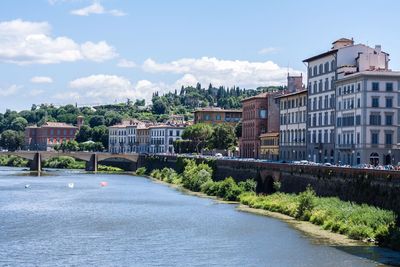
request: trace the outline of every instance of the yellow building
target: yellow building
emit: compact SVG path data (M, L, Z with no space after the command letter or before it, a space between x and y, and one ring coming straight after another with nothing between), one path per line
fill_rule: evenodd
M205 108L201 108L194 111L194 123L209 123L213 124L222 123L226 123L235 124L239 122L242 116L242 110L228 109L217 108L211 107L207 107Z
M270 133L261 134L260 137L260 144L261 142L260 151L260 158L271 160L279 160L279 133L277 132L272 132Z

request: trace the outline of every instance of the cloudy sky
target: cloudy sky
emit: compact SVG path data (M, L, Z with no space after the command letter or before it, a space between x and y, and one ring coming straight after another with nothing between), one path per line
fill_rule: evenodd
M48 103L61 104L71 103L80 105L116 102L139 98L149 100L154 91L166 92L185 85L193 85L197 83L252 88L263 86L284 84L287 73L298 74L306 71L302 59L330 49L332 41L341 37L352 37L358 42L370 45L381 44L383 49L391 54L391 69L400 69L400 45L398 12L400 8L398 1L382 0L377 6L376 1L322 1L318 0L302 1L278 0L274 1L252 0L203 0L199 1L165 0L128 1L122 0L1 0L0 8L0 112L4 112L7 108L21 110L30 108L32 104Z

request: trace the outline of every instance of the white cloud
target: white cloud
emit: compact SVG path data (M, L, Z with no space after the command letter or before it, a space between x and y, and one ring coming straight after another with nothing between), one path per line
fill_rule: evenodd
M120 59L118 63L117 64L118 67L125 68L132 68L136 67L136 66L135 62L127 60L128 59Z
M104 40L97 43L87 42L80 44L65 36L57 37L51 37L51 26L46 22L31 22L18 19L17 20L0 22L0 61L22 65L31 64L51 64L63 62L72 62L80 60L89 60L99 62L113 58L117 56L114 48L108 45Z
M265 47L267 48L263 48L258 51L259 54L269 54L274 53L278 51L279 51L279 49L275 47Z
M51 77L41 76L34 76L36 77L32 77L30 81L33 83L52 83L53 81Z
M215 86L232 86L234 85L249 88L255 88L261 86L265 86L282 85L286 84L287 74L288 70L292 74L299 74L302 72L282 67L271 61L259 62L253 62L237 60L223 60L212 57L203 57L198 59L190 58L185 58L165 63L159 63L151 59L147 59L143 64L142 69L148 72L159 73L171 73L184 75L175 83L176 86L187 85L193 85L198 82L204 85L211 83Z
M125 16L126 14L120 10L115 9L111 10L108 10L103 7L100 3L96 2L94 2L94 3L86 7L80 9L74 10L73 9L70 13L73 15L84 16L88 16L92 14L109 14L113 16Z
M161 84L155 84L147 80L141 80L134 84L126 78L121 76L101 74L96 75L93 75L76 79L69 82L69 86L71 91L58 94L53 97L56 99L61 99L64 101L76 101L80 103L85 103L89 104L94 103L111 103L115 101L122 102L126 101L127 98L132 99L145 99L150 102L153 92L158 91L163 92L166 87Z
M8 87L4 88L0 87L0 96L4 96L4 97L13 95L17 93L22 87L23 86L19 86L14 84L15 85L12 85Z

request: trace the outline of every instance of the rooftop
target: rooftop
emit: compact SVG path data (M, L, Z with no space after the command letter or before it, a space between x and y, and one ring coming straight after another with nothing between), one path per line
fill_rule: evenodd
M204 108L200 108L195 110L194 112L242 112L242 110L240 109L223 109L219 107L206 107Z
M299 94L306 93L307 93L308 90L306 89L302 89L304 90L301 90L293 92L288 93L284 93L275 97L276 98L280 98L287 97Z
M70 124L69 124L62 122L48 122L44 123L41 127L42 128L51 128L49 127L56 128L77 128L77 127Z

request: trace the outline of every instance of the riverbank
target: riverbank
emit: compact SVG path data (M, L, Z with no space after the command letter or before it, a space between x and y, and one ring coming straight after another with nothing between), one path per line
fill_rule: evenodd
M251 180L237 184L229 177L222 181L212 181L212 170L205 164L196 164L190 160L186 160L183 173L178 174L172 169L153 170L149 175L158 181L168 184L177 189L189 194L202 197L212 198L218 201L222 200L240 204L237 210L270 216L284 220L298 229L308 234L332 245L362 246L378 245L399 250L399 230L396 224L397 217L394 212L363 204L361 205L332 198L317 197L311 187L299 195L280 193L275 193L267 196L255 194L255 186Z
M359 240L351 239L344 235L324 230L320 228L320 227L309 222L296 220L295 218L281 213L268 211L266 210L252 208L246 205L240 203L240 201L227 201L221 198L215 196L211 196L201 192L194 192L183 187L182 184L173 184L160 180L148 175L142 175L156 183L164 185L192 196L210 199L222 204L232 204L237 205L236 209L240 212L244 212L275 218L283 221L311 238L314 243L332 246L351 246L356 247L365 246L367 247L375 245L370 242L363 242Z

